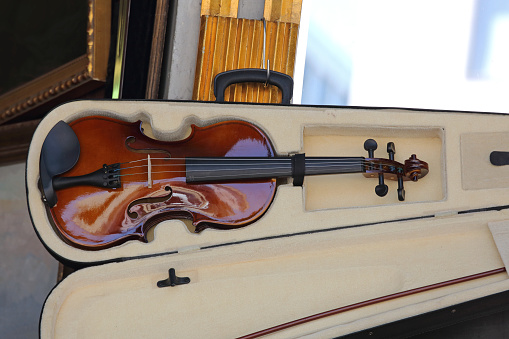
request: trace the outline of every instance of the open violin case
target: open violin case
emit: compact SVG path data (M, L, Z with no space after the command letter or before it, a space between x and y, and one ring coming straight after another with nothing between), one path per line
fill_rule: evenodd
M271 338L393 337L411 334L505 308L509 281L504 269L509 258L509 166L504 166L505 153L500 153L494 166L492 151L509 152L509 115L398 109L256 105L186 102L135 101L76 101L57 107L45 117L36 130L29 151L26 174L27 200L35 230L43 244L60 261L80 269L68 276L51 291L42 310L40 332L42 338L226 338L239 337L301 319L305 320L265 335ZM180 219L162 221L151 229L147 243L134 239L106 248L90 250L69 245L55 229L48 208L41 196L40 171L41 150L47 135L60 120L69 123L93 115L130 122L143 121L143 134L169 144L188 137L192 125L203 127L224 121L239 120L253 124L265 133L279 156L305 153L307 157L369 157L363 143L370 138L379 143L374 158L388 158L386 144L393 141L396 149L394 160L402 163L413 154L428 165L429 173L416 182L404 181L405 201L398 201L398 181L384 180L390 191L383 198L374 193L379 177L367 178L359 173L306 176L302 186L294 186L291 178L278 180L273 201L263 215L247 226L229 230L209 228L196 234ZM113 151L124 146L125 140L118 140L118 144L102 145ZM88 162L97 162L100 169L103 159L88 158Z

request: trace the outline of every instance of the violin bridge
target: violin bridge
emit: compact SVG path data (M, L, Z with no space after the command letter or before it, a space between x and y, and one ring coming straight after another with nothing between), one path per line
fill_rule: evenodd
M152 188L152 175L151 170L152 172L152 167L150 155L149 154L147 159L148 165L148 188Z

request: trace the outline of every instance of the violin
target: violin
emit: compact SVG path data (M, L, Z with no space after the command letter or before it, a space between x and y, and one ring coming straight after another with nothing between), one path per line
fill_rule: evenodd
M147 241L147 232L159 222L170 219L190 219L197 234L207 228L230 229L244 227L260 218L270 206L277 188L277 178L293 178L294 185L301 185L305 176L347 173L362 173L367 177L379 178L374 192L381 197L389 190L383 180L398 180L398 200L405 200L403 181L416 181L428 174L428 164L413 155L402 164L394 160L395 148L393 143L388 144L389 159L373 157L377 143L369 138L364 145L369 157L307 157L303 154L284 156L277 155L270 140L259 127L244 121L225 121L202 127L192 125L190 135L181 140L169 142L154 139L144 135L141 121L132 123L101 116L90 116L67 123L61 121L55 125L46 137L41 150L40 167L40 189L51 221L56 231L68 244L82 249L95 250L116 246L130 240Z

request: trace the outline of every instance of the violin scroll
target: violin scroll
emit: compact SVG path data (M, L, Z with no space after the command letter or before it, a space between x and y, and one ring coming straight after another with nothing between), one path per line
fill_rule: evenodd
M389 159L379 158L374 158L374 152L377 148L376 140L369 139L364 143L364 147L368 154L368 158L366 158L364 167L365 177L378 177L379 183L375 188L375 192L378 196L382 197L386 195L388 191L388 187L384 182L385 179L394 180L398 180L398 201L405 201L405 193L403 181L417 181L428 174L429 168L427 163L418 159L416 155L412 154L409 159L405 160L404 164L398 162L393 159L396 152L394 143L390 141L387 145L387 150Z
M412 154L410 158L406 160L405 161L405 166L404 164L405 171L405 175L408 179L414 181L415 183L419 179L425 176L428 172L428 164L418 159L415 154Z

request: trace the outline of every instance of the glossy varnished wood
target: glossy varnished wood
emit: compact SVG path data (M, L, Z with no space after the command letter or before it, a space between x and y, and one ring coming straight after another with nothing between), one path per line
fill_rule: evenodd
M51 215L58 231L66 241L74 246L92 249L99 249L120 244L130 239L146 240L147 231L156 224L167 219L180 218L191 219L198 232L208 227L229 229L244 226L259 218L269 207L276 189L275 179L271 179L205 184L186 184L184 157L232 157L247 156L274 157L274 151L270 141L256 126L240 121L227 121L204 127L192 126L192 132L186 139L172 142L163 142L149 138L142 133L140 122L130 123L103 117L87 117L70 123L80 142L81 152L77 164L62 176L79 176L95 171L105 164L123 163L122 167L133 167L122 171L122 185L121 189L106 189L82 186L63 189L57 192L58 204L51 209ZM152 159L152 188L148 184L146 161L148 153Z

